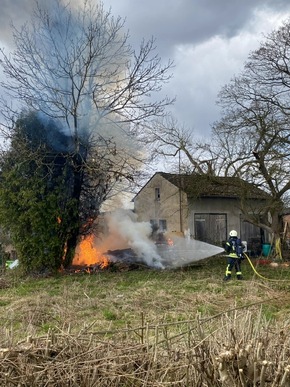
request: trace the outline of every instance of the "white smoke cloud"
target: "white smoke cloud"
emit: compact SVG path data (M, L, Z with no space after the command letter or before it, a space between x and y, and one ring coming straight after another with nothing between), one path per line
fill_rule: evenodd
M199 241L187 238L179 237L172 235L167 239L168 235L165 234L164 243L158 244L151 238L152 230L151 226L149 222L138 222L136 216L131 210L119 209L105 215L105 225L102 238L98 234L98 237L92 235L85 247L85 256L82 256L82 252L77 248L74 264L88 265L103 262L104 258L109 256L110 261L118 261L143 263L150 267L160 269L172 269L187 265L224 252L223 248ZM174 243L168 243L169 241Z
M104 253L107 251L113 255L114 250L131 249L136 255L136 261L145 263L147 266L160 269L181 267L207 258L224 252L223 248L199 241L191 239L169 235L172 242L172 244L163 243L165 244L156 245L154 240L151 238L152 230L150 222L138 222L136 214L129 210L120 209L108 214L105 217L108 230L104 238L98 248ZM168 237L165 234L165 239Z
M125 246L130 248L135 252L139 259L143 260L149 267L163 268L162 259L158 253L155 243L149 238L152 231L151 226L149 222L136 222L136 216L132 211L124 210L119 210L107 216L108 231L110 239L114 238L119 249Z

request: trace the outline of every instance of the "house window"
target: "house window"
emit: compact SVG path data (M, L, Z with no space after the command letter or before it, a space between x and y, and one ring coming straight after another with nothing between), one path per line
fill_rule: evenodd
M156 229L154 230L158 229L158 223L156 219L150 219L150 222L152 229Z
M213 214L201 213L194 215L194 221L195 239L216 245L221 245L227 238L227 214Z
M159 222L159 228L160 232L166 232L167 230L167 221L163 219L160 219Z
M155 199L156 201L160 201L160 188L155 188Z
M167 221L163 219L160 219L159 221L155 219L151 219L150 222L151 226L153 231L166 232L167 230Z

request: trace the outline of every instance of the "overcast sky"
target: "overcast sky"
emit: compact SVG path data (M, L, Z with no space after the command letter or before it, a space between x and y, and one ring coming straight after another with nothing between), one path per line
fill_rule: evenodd
M290 16L290 4L289 0L182 0L104 0L105 6L111 6L113 13L126 18L126 25L130 31L131 38L135 44L143 38L155 37L158 51L164 60L171 59L175 62L174 77L166 88L166 93L171 96L176 94L177 100L174 107L174 113L178 120L187 127L191 128L199 135L209 135L211 123L219 117L219 110L216 104L217 95L222 86L228 82L233 76L241 71L250 51L258 48L263 36L275 29Z
M174 60L173 78L164 90L169 97L176 96L177 100L172 112L181 124L192 129L198 135L209 135L211 123L219 118L219 111L215 103L219 91L233 76L241 71L250 51L256 49L263 38L263 33L266 34L280 26L282 22L290 17L290 0L157 0L103 0L105 8L111 7L112 14L126 19L125 27L129 30L132 44L138 46L142 38L148 39L152 36L156 38L157 51L166 63L168 59ZM21 24L29 17L33 4L33 0L1 0L0 27L0 40L1 46L8 46L11 41L11 33L9 27L9 22L12 18L16 24Z

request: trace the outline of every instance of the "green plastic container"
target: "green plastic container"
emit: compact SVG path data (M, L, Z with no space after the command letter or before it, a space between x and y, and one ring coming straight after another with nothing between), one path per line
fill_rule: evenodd
M271 245L270 243L266 243L262 245L262 252L263 256L268 257L270 255L271 251Z

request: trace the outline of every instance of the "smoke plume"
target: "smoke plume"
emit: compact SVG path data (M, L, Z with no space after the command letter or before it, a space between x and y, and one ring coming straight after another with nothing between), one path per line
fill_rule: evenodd
M161 261L162 259L158 253L157 248L154 242L150 237L152 230L151 226L149 222L136 222L136 216L131 210L122 210L120 209L106 216L106 220L108 228L108 235L103 242L105 245L110 247L110 250L118 249L131 248L138 257L138 260L142 261L147 265L151 267L160 268L164 267Z
M223 252L222 248L202 242L171 235L169 239L172 243L164 243L159 245L151 238L152 230L150 222L138 222L136 215L131 210L120 209L106 215L105 220L107 230L102 239L95 238L94 247L99 253L105 253L109 251L131 249L135 254L137 261L145 264L150 267L161 269L170 268L178 268L196 262ZM168 237L165 235L165 242Z

